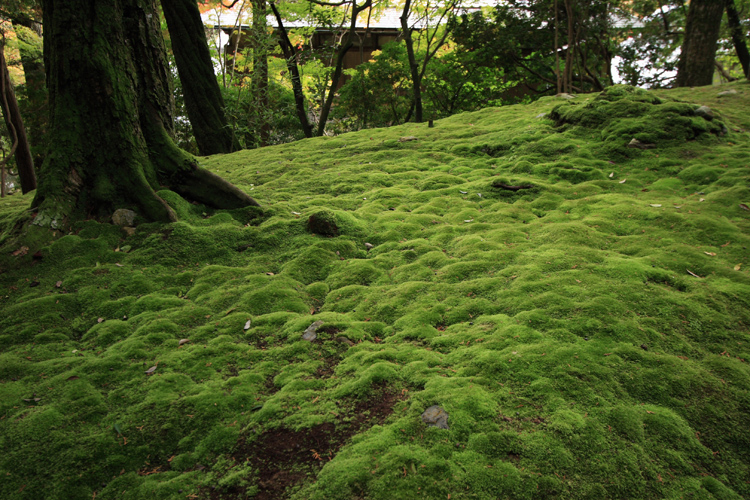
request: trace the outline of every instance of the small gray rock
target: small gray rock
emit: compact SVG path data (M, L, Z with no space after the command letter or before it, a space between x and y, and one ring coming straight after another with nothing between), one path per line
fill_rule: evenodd
M534 118L540 119L545 118L547 115L547 113L543 113L545 112L539 114Z
M113 213L112 218L112 222L116 225L122 227L126 227L133 226L137 214L133 211L128 209L118 209Z
M135 227L131 227L127 226L126 227L122 227L123 232L129 237L133 236L136 232L136 228Z
M647 149L652 149L656 148L656 144L644 143L635 138L633 138L627 146L628 148Z
M318 337L316 331L323 325L323 321L319 320L313 323L307 328L303 334L302 339L312 342Z
M709 107L705 106L701 106L695 110L695 115L699 116L709 121L713 120L714 116L713 112Z
M406 142L415 141L419 139L415 136L405 136L398 139L398 142Z
M720 97L731 95L734 95L738 93L735 89L731 89L729 90L723 91L718 93L717 96Z
M374 245L370 243L366 242L364 244L365 248L366 247L368 253L373 247L374 249Z
M447 423L449 415L443 408L437 405L433 405L425 410L421 416L424 423L428 424L430 426L437 427L443 429L447 429L449 428Z
M575 97L574 95L567 93L560 93L555 96L555 97L563 99L574 99Z

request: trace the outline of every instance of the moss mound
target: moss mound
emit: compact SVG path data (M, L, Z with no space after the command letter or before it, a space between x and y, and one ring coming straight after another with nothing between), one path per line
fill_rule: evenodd
M628 146L633 139L643 144L660 148L679 145L708 135L723 136L728 130L721 119L706 115L700 105L657 96L645 90L625 85L616 85L607 89L595 98L583 103L570 101L552 108L549 116L557 126L563 128L577 126L597 132L606 146L622 155L628 155ZM630 156L633 149L631 144Z
M750 498L750 254L750 118L750 84L734 83L732 95L717 87L651 92L619 86L563 105L557 98L455 116L435 123L371 130L202 159L202 163L252 194L264 209L215 211L161 192L182 219L171 225L139 224L131 231L86 220L69 235L36 234L30 247L10 246L12 228L31 200L14 194L0 204L0 411L0 498L199 499L586 498ZM434 405L448 413L448 430L427 425L421 414ZM338 231L308 230L310 216L328 221ZM693 113L700 104L715 110L713 122ZM626 148L632 138L657 145L651 149Z

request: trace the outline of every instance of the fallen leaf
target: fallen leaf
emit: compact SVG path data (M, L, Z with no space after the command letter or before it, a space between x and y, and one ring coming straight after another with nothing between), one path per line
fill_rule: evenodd
M27 254L29 249L29 247L25 246L21 246L20 248L13 252L12 253L13 256L23 256Z
M705 198L701 198L700 197L699 202L701 202L705 201Z
M655 207L657 208L663 206L660 204L650 204L651 207Z
M190 339L181 339L178 345L181 346L185 344L190 342Z
M153 373L154 373L157 368L156 364L155 366L152 367L145 371L145 374L149 375Z
M694 273L688 269L685 270L691 275L697 278L701 278L702 277Z
M251 319L248 319L245 324L243 328L244 331L247 331L251 326Z
M711 256L716 256L717 254L713 252L706 252L704 251L705 254Z
M274 276L274 273L272 272L266 272L265 274L269 276Z
M56 288L60 288L62 285L62 281L57 281L55 285Z
M719 246L721 246L723 248L729 246L731 242L729 241L724 244Z
M470 220L464 220L465 223L468 223L473 222L473 219L468 219Z
M35 287L39 285L41 283L38 281L31 281L33 282L29 283L29 287Z
M124 267L123 265L119 263L115 263L115 266L120 267Z
M292 214L298 216L302 214L298 212L293 212L295 211L291 212Z
M649 414L654 414L654 412L652 411L648 411L647 409L646 413Z
M614 176L614 172L613 172L609 174L609 178L613 178Z
M102 323L104 320L104 318L100 317L97 319L97 323Z
M750 207L748 207L748 205L741 203L739 205L741 209L745 210L750 211Z
M618 182L621 184L625 183L627 179L622 179L622 180Z
M742 264L743 263L740 263L735 266L734 265L734 270L736 271L740 271Z

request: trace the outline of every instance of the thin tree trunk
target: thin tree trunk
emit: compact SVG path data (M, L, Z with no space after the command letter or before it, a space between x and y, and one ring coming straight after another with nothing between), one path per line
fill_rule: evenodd
M680 87L712 85L713 81L714 69L714 62L722 16L725 7L724 2L717 0L691 0L688 11L684 39L678 64L678 70L674 86Z
M750 54L744 34L739 15L736 8L734 0L725 0L725 6L727 14L728 24L731 31L733 43L744 74L746 78L750 78Z
M405 41L410 71L412 79L413 93L413 98L415 122L420 123L423 121L423 110L421 90L421 79L415 54L411 30L408 25L408 19L410 12L411 0L405 0L403 10L400 19L402 33Z
M156 194L156 190L167 188L193 200L220 208L234 208L257 205L256 201L223 179L199 167L195 159L175 145L171 138L172 116L168 70L155 0L44 0L44 50L50 101L50 151L42 167L39 186L33 206L37 211L33 224L54 229L69 227L72 221L89 216L108 217L116 208L134 208L145 220L174 221L176 213Z
M336 63L329 90L327 97L322 107L320 117L318 123L316 136L320 136L324 135L326 122L334 99L337 86L343 70L343 63L346 53L353 44L355 33L356 23L358 15L365 9L371 6L373 0L367 0L361 7L357 7L355 0L352 0L352 12L348 34L345 42L339 46L337 53Z
M10 78L4 54L4 36L3 42L0 46L0 103L2 107L3 115L15 152L15 158L23 194L36 189L36 178L32 155L21 115ZM3 161L9 160L10 156Z
M224 113L224 103L214 71L203 24L196 0L160 0L169 31L176 63L183 89L186 108L199 151L203 155L226 153L239 149L239 145L232 138L232 134Z
M43 59L41 47L42 41L40 36L41 30L41 24L26 18L13 19L14 28L19 42L18 46L25 79L24 93L26 98L20 105L29 141L35 169L39 169L43 160L47 146L46 135L49 111Z
M253 37L254 41L253 56L252 88L256 90L256 108L257 126L259 134L259 143L261 147L268 145L270 128L267 117L269 110L268 77L268 62L266 13L267 9L266 0L254 0L252 5L253 19Z
M554 4L555 14L554 39L555 61L556 86L557 94L561 94L561 82L560 65L559 42L559 17L558 0L555 0Z
M282 49L286 61L287 69L290 73L297 114L304 134L307 139L313 136L312 128L309 121L305 107L305 99L302 87L299 71L296 60L297 55L294 45L291 43L279 12L274 3L271 1L270 6L276 18L280 33L279 44Z
M565 4L567 21L567 46L565 62L565 73L563 82L564 92L571 93L574 50L574 32L573 30L574 26L573 9L571 4L572 0L565 0Z

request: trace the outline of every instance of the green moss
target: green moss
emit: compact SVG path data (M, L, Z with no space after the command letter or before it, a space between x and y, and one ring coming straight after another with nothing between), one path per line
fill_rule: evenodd
M750 416L748 226L750 144L736 129L747 128L748 84L735 84L734 101L718 99L713 87L652 92L617 86L598 96L578 96L571 104L549 97L529 105L493 108L441 120L434 128L413 124L207 158L201 163L254 193L264 210L215 211L187 203L172 192L159 192L182 218L176 225L140 224L130 237L114 226L87 221L66 235L37 227L40 254L7 245L0 254L0 472L0 498L110 498L174 498L187 495L254 496L266 495L254 453L262 446L269 430L292 429L305 448L327 450L322 460L305 460L310 450L294 451L284 469L308 477L283 493L292 498L740 498L748 497ZM0 203L0 241L14 241L8 231L29 200L15 195ZM449 430L428 427L419 416L435 403L449 412ZM313 213L335 222L339 235L310 234L305 225ZM710 123L693 114L697 104L711 105L719 118ZM632 137L658 145L654 151L626 148ZM302 438L322 426L337 429L309 444ZM315 341L302 340L304 330L321 320ZM497 184L534 186L514 192L491 187ZM410 134L419 141L397 142Z

